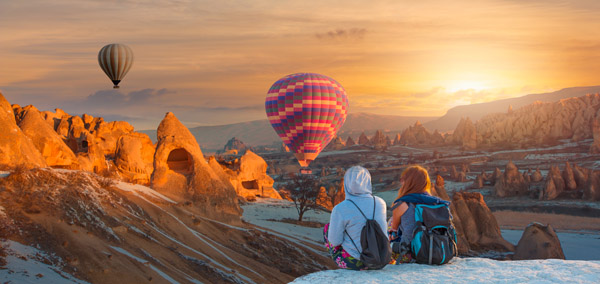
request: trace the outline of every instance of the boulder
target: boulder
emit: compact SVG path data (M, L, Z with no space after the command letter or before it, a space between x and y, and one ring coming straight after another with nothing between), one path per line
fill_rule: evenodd
M157 144L154 156L153 171L151 178L151 187L169 197L179 202L191 201L207 215L217 218L221 218L223 213L227 214L240 215L241 211L235 190L231 184L224 183L208 164L195 138L185 126L177 119L173 113L168 112L157 129Z
M9 169L21 166L27 168L44 167L47 165L45 159L35 146L32 140L17 126L13 109L10 104L0 92L0 168L5 169Z
M523 233L523 234L517 245L513 256L513 260L547 259L565 259L561 244L556 234L551 225L545 225L535 222L528 225Z
M528 190L528 183L524 180L523 176L519 171L515 164L511 160L506 166L505 171L499 179L497 179L494 188L496 196L501 197L508 197L513 196L526 195Z
M43 118L38 110L34 107L30 106L22 112L19 126L25 135L26 135L30 138L34 145L44 158L48 166L69 169L79 169L78 159L73 152L64 142L61 138Z
M153 159L155 150L155 146L147 135L142 133L134 132L122 135L117 141L114 161L117 169L122 177L127 181L140 184L149 184L151 175L153 170Z

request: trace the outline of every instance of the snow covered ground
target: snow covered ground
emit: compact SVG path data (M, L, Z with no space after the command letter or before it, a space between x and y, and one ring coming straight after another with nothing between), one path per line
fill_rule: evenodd
M42 251L32 247L8 240L0 243L0 245L5 246L7 255L6 258L7 265L0 270L0 283L54 283L58 284L65 283L89 283L78 279L66 273L61 271L60 265L53 265L45 263L52 263L52 259L56 260L57 258L48 255Z
M600 261L575 261L553 260L503 261L480 258L456 258L448 264L442 266L413 264L395 265L389 265L381 270L369 271L331 270L318 272L300 277L291 283L304 284L329 283L467 283L594 283L600 283Z

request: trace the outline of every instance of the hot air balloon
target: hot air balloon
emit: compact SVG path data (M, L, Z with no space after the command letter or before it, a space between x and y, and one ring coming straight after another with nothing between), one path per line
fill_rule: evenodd
M295 155L300 165L305 169L311 163L334 137L345 121L348 107L348 100L344 88L336 81L328 76L312 73L298 73L283 77L274 83L269 90L266 98L265 107L268 118L272 126L284 143Z
M118 85L127 73L133 64L134 56L132 50L127 45L115 43L113 44L108 44L101 49L98 54L98 59L99 65L113 83L114 84L113 88L119 88Z

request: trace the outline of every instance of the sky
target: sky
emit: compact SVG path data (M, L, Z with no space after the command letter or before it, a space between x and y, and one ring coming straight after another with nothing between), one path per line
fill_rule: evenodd
M264 100L269 87L282 76L299 72L314 72L333 77L345 87L350 101L349 111L408 116L441 116L451 107L556 90L567 87L600 85L600 0L480 0L466 1L432 0L412 1L400 0L378 1L336 0L307 1L271 0L243 1L143 0L84 0L22 1L0 0L0 90L9 102L24 105L32 104L42 110L62 109L72 114L86 113L109 120L126 120L139 129L155 129L166 112L171 111L188 127L225 124L266 118ZM116 91L97 63L97 53L103 45L116 42L130 45L135 55L133 66Z

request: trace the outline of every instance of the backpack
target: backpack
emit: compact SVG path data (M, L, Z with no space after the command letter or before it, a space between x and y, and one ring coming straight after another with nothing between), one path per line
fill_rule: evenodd
M444 264L449 262L458 253L457 246L457 236L452 221L452 216L449 208L447 204L428 205L426 204L415 204L415 219L416 223L411 244L411 252L417 263L426 264Z
M391 249L387 235L382 231L381 227L374 218L375 216L375 208L376 206L375 197L373 197L374 202L373 217L372 219L368 219L362 211L352 200L348 200L356 207L367 221L366 222L361 231L361 241L362 251L360 255L360 259L368 269L380 269L386 266L391 260ZM359 250L354 241L346 231L344 231L350 239L357 250Z

